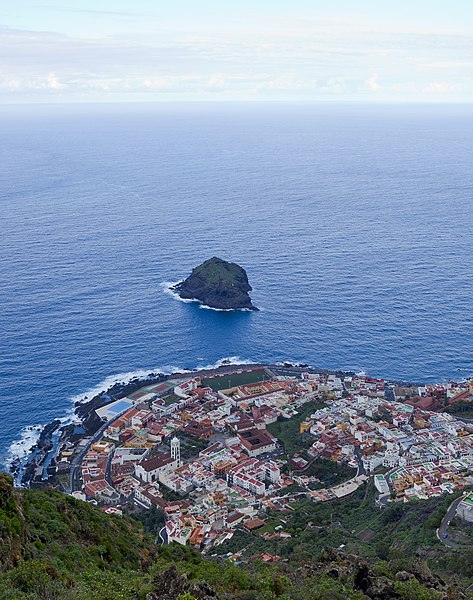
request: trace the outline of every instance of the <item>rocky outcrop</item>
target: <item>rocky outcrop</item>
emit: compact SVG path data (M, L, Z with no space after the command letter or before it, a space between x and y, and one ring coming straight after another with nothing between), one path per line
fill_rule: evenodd
M461 600L467 597L461 589L447 584L441 577L432 573L426 563L420 561L413 564L409 572L405 571L399 571L391 578L376 574L368 562L357 556L344 553L331 548L325 548L323 555L323 562L318 564L315 568L315 572L319 575L327 575L334 579L351 584L355 590L360 591L366 599L377 600L399 600L403 597L400 584L404 584L413 580L429 592L432 598L438 598L444 600ZM308 575L302 567L300 574L303 577ZM315 575L313 564L310 568L312 576Z
M181 298L186 299L196 300L211 308L230 310L243 309L258 310L252 303L249 293L252 289L249 283L246 271L239 265L225 261L217 257L213 257L195 268L189 277L172 288Z
M147 594L147 600L177 600L183 597L194 598L197 600L218 600L217 593L207 584L203 582L189 582L185 574L181 575L177 570L176 566L172 566L162 573L157 575L153 579L153 586L155 590Z

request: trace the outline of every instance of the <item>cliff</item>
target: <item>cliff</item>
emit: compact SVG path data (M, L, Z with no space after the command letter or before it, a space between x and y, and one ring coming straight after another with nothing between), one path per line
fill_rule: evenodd
M249 283L246 271L240 266L235 263L228 262L216 257L213 257L192 270L191 275L172 289L182 298L197 300L212 308L230 310L243 309L258 310L252 303L249 293L252 289Z

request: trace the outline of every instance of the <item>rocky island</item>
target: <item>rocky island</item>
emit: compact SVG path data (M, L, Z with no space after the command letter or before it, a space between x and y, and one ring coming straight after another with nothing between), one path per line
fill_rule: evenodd
M226 310L236 310L241 309L258 310L252 303L249 293L252 289L249 283L245 269L235 263L228 262L217 257L213 257L192 270L191 275L173 287L172 291L176 293L183 299L196 300L211 308Z

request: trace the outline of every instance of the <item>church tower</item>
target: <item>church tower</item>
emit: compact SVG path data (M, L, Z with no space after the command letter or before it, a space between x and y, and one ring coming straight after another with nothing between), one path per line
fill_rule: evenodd
M171 457L175 460L177 461L177 467L181 467L180 448L180 440L175 436L174 436L171 441Z

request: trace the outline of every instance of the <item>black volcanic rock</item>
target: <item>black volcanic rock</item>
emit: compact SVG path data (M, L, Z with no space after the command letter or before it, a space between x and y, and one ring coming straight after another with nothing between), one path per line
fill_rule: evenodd
M241 309L258 310L252 303L248 293L252 290L245 270L239 265L225 261L217 257L213 257L192 270L191 275L172 289L182 298L197 300L210 307L218 309Z

